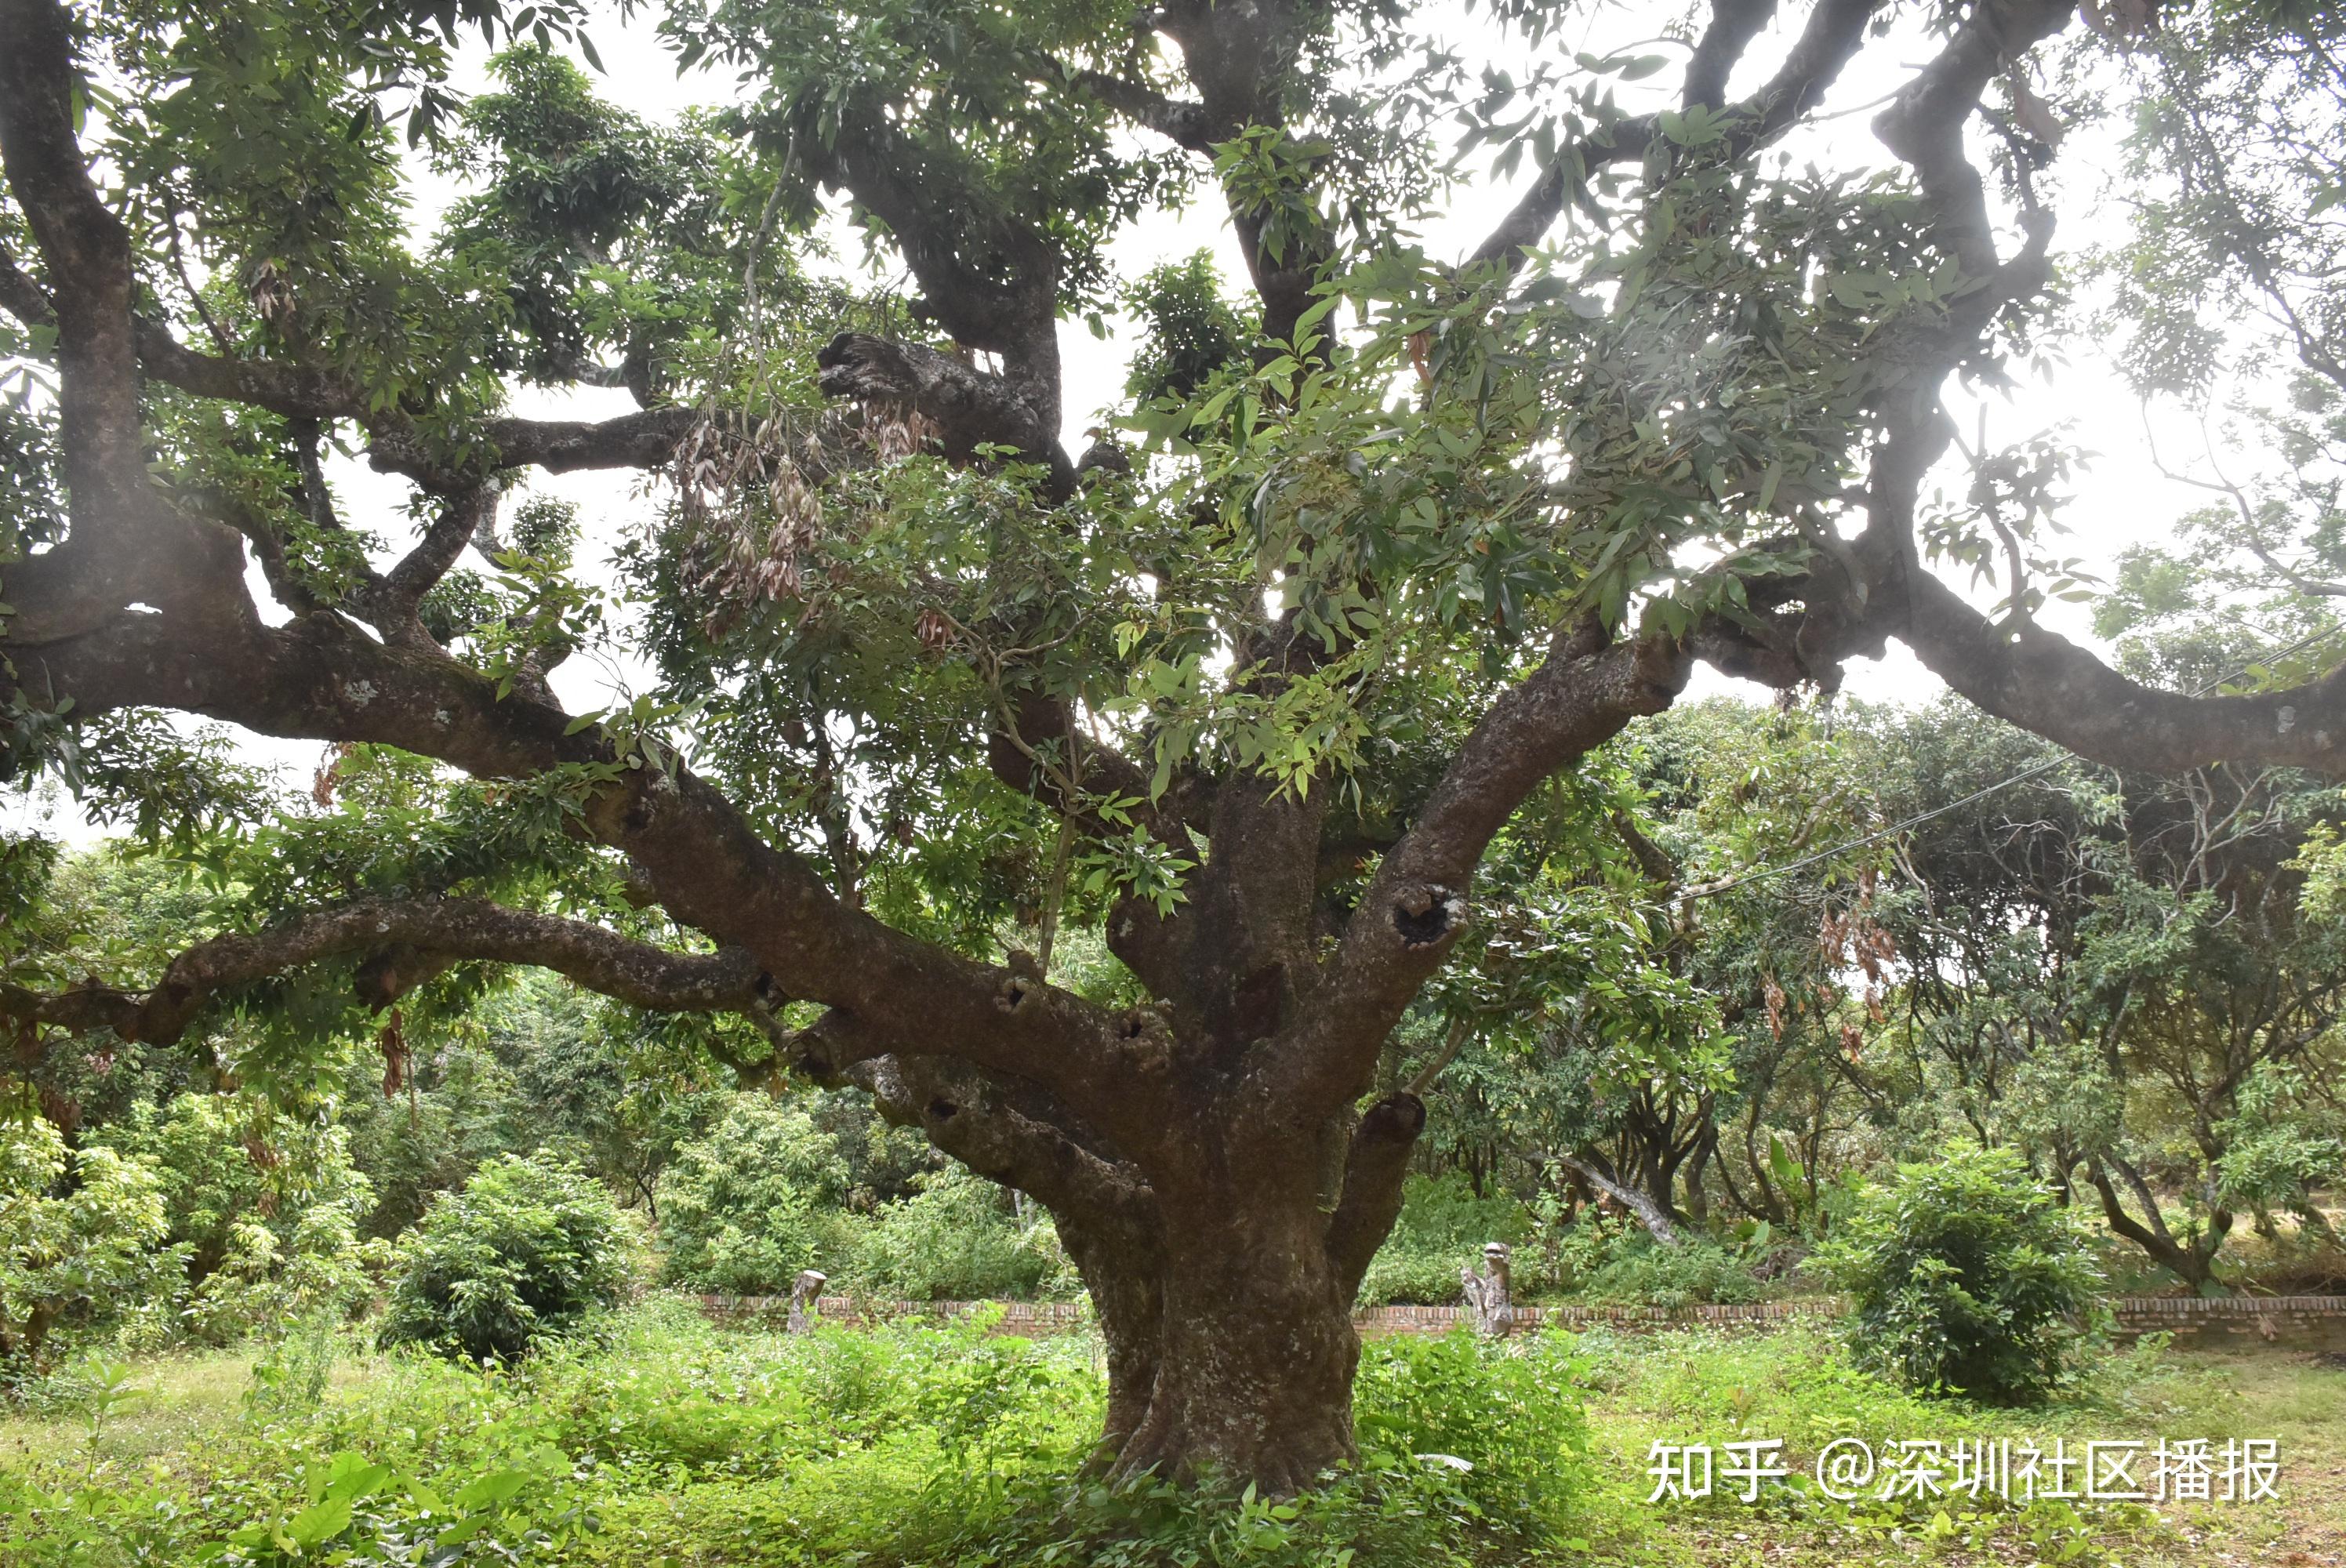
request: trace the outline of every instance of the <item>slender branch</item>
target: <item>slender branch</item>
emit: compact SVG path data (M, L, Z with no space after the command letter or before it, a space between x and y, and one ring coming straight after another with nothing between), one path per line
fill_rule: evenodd
M1172 99L1150 86L1096 70L1080 70L1068 76L1069 84L1138 125L1192 152L1209 153L1216 142L1208 111L1201 102Z
M242 403L294 419L356 422L370 432L370 462L380 471L403 473L434 489L453 493L475 485L490 462L507 467L539 466L552 473L624 467L658 469L672 460L677 446L699 421L695 410L674 407L646 410L601 422L497 418L484 423L484 455L461 472L434 458L409 423L396 411L372 410L360 390L332 372L269 361L202 353L179 342L168 327L142 315L131 319L131 334L140 370L150 379L197 395ZM27 324L56 327L57 309L47 292L14 260L0 251L0 307ZM582 368L581 381L604 384Z
M0 245L0 306L26 325L54 327L56 320L55 309L46 290Z
M492 463L498 467L536 466L555 473L619 468L658 470L673 461L678 447L702 420L698 409L665 407L636 412L604 421L563 421L502 418L487 421L483 429L484 454L462 469L452 469L433 454L411 429L399 423L379 421L370 427L369 462L377 471L400 473L442 494L456 494L479 484Z
M1458 1054L1471 1032L1471 1020L1462 1015L1452 1022L1443 1044L1436 1053L1407 1084L1402 1093L1422 1098Z
M1609 821L1649 881L1667 894L1678 887L1683 871L1675 858L1642 830L1627 812L1617 809L1609 813Z
M2075 11L2075 0L1984 0L1954 32L1946 46L1909 81L1872 124L1881 141L1912 168L1937 217L1936 239L1957 258L1966 277L1985 282L2004 270L1996 253L1984 182L1964 153L1963 132L1986 86L2013 60L2066 25Z
M1594 1186L1631 1211L1659 1243L1674 1247L1682 1244L1667 1212L1651 1196L1619 1179L1595 1162L1574 1154L1559 1154L1558 1160Z
M466 545L493 527L499 493L484 484L447 499L418 544L389 572L371 578L352 597L353 606L390 641L412 647L439 651L417 616L423 599L446 575Z
M1781 136L1821 97L1862 44L1866 24L1884 0L1821 0L1785 61L1760 91L1735 107L1737 122L1729 140L1729 156L1738 158ZM1501 262L1510 272L1520 268L1568 205L1587 204L1586 178L1600 168L1640 160L1659 136L1659 113L1625 118L1559 150L1532 187L1468 258L1467 266ZM1689 62L1682 93L1682 107L1719 107L1731 69L1774 11L1773 0L1715 0L1711 22Z

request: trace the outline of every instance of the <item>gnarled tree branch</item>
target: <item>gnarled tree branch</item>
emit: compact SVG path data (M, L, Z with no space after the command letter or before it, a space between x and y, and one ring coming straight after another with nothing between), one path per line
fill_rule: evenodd
M1271 1044L1272 1074L1283 1091L1307 1104L1337 1104L1363 1093L1381 1044L1425 979L1441 966L1464 923L1474 871L1492 838L1541 780L1618 732L1632 718L1666 709L1686 680L1688 661L1682 647L1665 641L1605 643L1602 629L1586 620L1557 635L1542 667L1496 701L1459 748L1406 835L1382 860L1326 968L1315 1007L1299 1026Z
M590 923L464 898L363 901L304 913L258 932L215 935L181 952L145 993L92 984L46 997L15 987L0 988L0 1016L79 1031L104 1026L127 1041L174 1044L209 1003L221 993L332 958L397 952L407 963L369 965L361 998L375 1008L390 1004L419 978L453 962L481 961L546 967L613 998L657 1012L745 1009L758 1000L762 971L751 956L738 947L708 953L678 952L631 939Z

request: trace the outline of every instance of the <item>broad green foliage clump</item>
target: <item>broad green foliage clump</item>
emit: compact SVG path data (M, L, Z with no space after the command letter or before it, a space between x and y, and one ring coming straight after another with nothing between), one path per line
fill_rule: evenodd
M664 1279L704 1291L748 1295L788 1293L796 1274L838 1248L847 1173L834 1156L831 1141L805 1108L757 1094L741 1094L706 1136L685 1145L658 1185Z
M0 1379L11 1380L46 1366L58 1329L107 1325L154 1306L177 1257L158 1250L168 1226L154 1172L102 1146L69 1153L58 1130L46 1119L0 1119Z
M1356 1426L1363 1452L1424 1464L1448 1456L1467 1463L1459 1484L1494 1524L1530 1546L1568 1532L1571 1513L1589 1479L1585 1463L1589 1436L1584 1414L1586 1372L1570 1336L1548 1335L1513 1353L1463 1332L1435 1338L1389 1336L1365 1344L1356 1388Z
M1852 1300L1860 1350L1918 1390L1959 1392L1984 1402L2013 1405L2040 1399L2063 1379L2075 1349L2096 1326L2100 1277L2084 1234L2050 1192L2035 1182L2015 1152L1957 1142L1936 1161L1899 1166L1894 1179L1869 1188L1812 1263Z
M1071 1295L1078 1287L1048 1219L1037 1210L1022 1218L1005 1188L956 1168L915 1171L907 1178L913 1191L883 1202L857 1176L895 1175L819 1117L820 1105L744 1092L704 1136L684 1146L658 1187L663 1280L703 1293L785 1295L801 1268L821 1268L837 1287L890 1298L926 1300Z
M1223 297L1222 283L1210 252L1201 251L1179 262L1168 261L1153 268L1129 290L1127 303L1132 314L1147 326L1128 374L1127 388L1137 397L1188 399L1219 372L1232 369L1246 344L1249 331L1239 313Z
M1476 1262L1484 1243L1500 1240L1516 1247L1513 1278L1517 1296L1532 1293L1548 1282L1537 1258L1521 1248L1530 1233L1529 1217L1523 1205L1508 1195L1475 1196L1464 1172L1453 1171L1439 1176L1413 1176L1407 1180L1401 1216L1364 1277L1361 1298L1364 1304L1403 1302L1447 1304L1460 1299L1462 1267Z
M1761 1288L1744 1257L1737 1250L1701 1236L1685 1237L1677 1247L1664 1246L1639 1232L1619 1237L1577 1292L1584 1298L1597 1303L1678 1308L1698 1303L1746 1303L1759 1299Z
M848 1283L876 1295L918 1300L1073 1296L1081 1288L1048 1217L1035 1207L1023 1218L1012 1211L1010 1196L996 1184L956 1167L921 1176L919 1193L882 1208L854 1235L848 1269Z
M189 1295L183 1319L190 1331L217 1344L257 1328L346 1309L366 1290L368 1268L384 1261L381 1243L362 1244L357 1227L372 1202L372 1185L352 1164L347 1131L319 1117L300 1118L240 1096L189 1093L164 1105L140 1104L126 1120L95 1130L91 1142L141 1163L155 1175L168 1222L168 1241L183 1251Z
M400 1246L378 1339L386 1346L412 1342L478 1360L518 1359L544 1337L566 1330L592 1310L617 1305L631 1281L633 1247L627 1223L606 1191L574 1167L546 1159L509 1156L484 1166L461 1193L441 1198Z

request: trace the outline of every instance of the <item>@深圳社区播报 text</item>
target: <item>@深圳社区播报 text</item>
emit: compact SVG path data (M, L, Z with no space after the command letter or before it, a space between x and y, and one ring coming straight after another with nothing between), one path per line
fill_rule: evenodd
M1833 1501L1964 1498L2025 1502L2036 1501L2252 1502L2278 1499L2279 1458L2277 1439L2100 1440L2079 1442L2004 1439L1902 1440L1874 1445L1851 1436L1825 1443L1807 1468L1791 1465L1781 1439L1751 1439L1716 1443L1652 1443L1647 1455L1648 1503L1698 1501L1718 1494L1756 1503L1766 1488L1808 1483Z

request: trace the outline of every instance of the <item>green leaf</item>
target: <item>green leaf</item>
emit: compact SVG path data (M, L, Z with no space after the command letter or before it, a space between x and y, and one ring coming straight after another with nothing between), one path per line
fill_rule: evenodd
M286 1526L286 1532L296 1545L305 1553L342 1534L351 1525L352 1514L352 1498L341 1496L315 1505L294 1516Z
M1771 1134L1770 1145L1770 1163L1771 1171L1778 1184L1789 1193L1797 1191L1803 1183L1803 1169L1781 1133Z
M459 1491L454 1497L455 1506L472 1511L500 1506L519 1493L532 1480L528 1472L518 1470L505 1470L493 1472L476 1479Z

